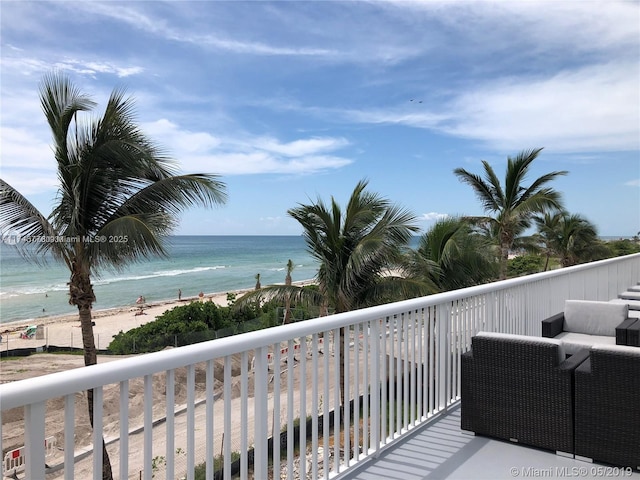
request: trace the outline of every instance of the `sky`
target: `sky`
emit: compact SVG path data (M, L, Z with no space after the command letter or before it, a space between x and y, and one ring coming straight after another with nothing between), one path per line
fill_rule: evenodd
M184 213L175 234L214 235L299 235L302 229L286 210L321 199L345 204L358 181L367 178L369 189L416 214L422 232L430 228L439 217L485 214L472 189L452 172L459 167L480 175L485 159L503 180L508 158L526 150L543 147L524 184L552 171L569 171L550 185L561 193L566 210L592 221L601 236L634 236L640 229L640 2L634 1L375 1L282 1L278 2L156 1L0 1L0 177L22 193L47 216L56 200L57 180L51 135L40 107L38 89L44 75L53 71L64 73L98 104L92 118L101 115L113 88L124 88L135 101L136 119L143 131L169 153L184 173L216 173L227 186L228 203L212 209L193 208Z

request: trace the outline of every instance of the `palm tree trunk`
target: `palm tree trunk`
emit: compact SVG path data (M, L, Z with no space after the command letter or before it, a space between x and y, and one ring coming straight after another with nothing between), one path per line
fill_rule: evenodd
M82 336L85 366L88 366L97 364L97 354L93 329L93 324L91 310L91 304L87 305L78 305L80 323Z
M290 298L287 293L287 296L285 300L285 306L284 313L283 324L287 324L290 323L291 315L291 302Z
M506 279L507 277L508 260L510 247L509 244L503 243L500 248L501 252L500 268L499 275L499 279L502 280Z
M70 283L70 303L77 305L79 312L79 317L82 334L85 366L88 366L97 364L97 354L93 330L93 324L91 310L93 301L95 301L95 297L91 283L88 268L83 268L75 263ZM113 475L109 456L105 446L104 438L102 438L102 453L103 457L102 470L102 480L113 480ZM94 421L94 407L93 403L94 393L94 389L87 390L88 411L90 422L93 429Z
M102 448L102 456L103 460L102 465L102 480L113 480L113 476L112 469L108 452L106 449L106 445L103 437L101 440ZM94 391L95 390L91 389L87 391L88 408L91 427L93 428L94 422L94 408L93 401L94 395Z

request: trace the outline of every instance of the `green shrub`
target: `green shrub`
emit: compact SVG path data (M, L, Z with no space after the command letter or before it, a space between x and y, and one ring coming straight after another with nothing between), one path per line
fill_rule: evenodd
M232 325L234 321L230 309L226 307L221 307L212 302L192 302L192 303L175 307L159 316L155 320L128 331L118 333L108 347L112 353L117 354L143 353L161 350L168 346L178 346L201 342L216 338L215 331Z
M509 260L508 265L508 277L514 277L541 272L544 268L545 260L542 256L529 254L527 255L521 255Z

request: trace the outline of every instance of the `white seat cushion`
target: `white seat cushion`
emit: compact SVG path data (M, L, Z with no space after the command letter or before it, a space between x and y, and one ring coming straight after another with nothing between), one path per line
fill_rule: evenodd
M592 335L609 336L615 337L615 328L627 318L629 309L628 305L609 302L590 301L578 300L566 300L565 302L563 331L568 332Z
M616 340L615 336L603 336L569 332L563 332L553 338L562 340L566 353L572 355L585 348L589 349L598 346L616 346Z

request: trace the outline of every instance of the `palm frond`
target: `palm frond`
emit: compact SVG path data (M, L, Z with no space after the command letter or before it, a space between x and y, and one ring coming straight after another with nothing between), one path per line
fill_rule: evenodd
M269 285L250 291L235 300L234 308L242 308L248 305L255 304L256 301L266 301L264 302L275 301L284 304L287 299L293 304L311 306L321 306L324 300L324 295L319 291L315 289L309 289L302 286L294 285Z
M497 211L500 207L496 199L492 186L484 181L479 175L469 172L462 168L454 168L454 174L463 182L471 186L482 205L485 211Z
M40 94L41 104L54 138L56 158L61 167L65 167L69 158L67 154L69 127L77 112L84 111L90 111L96 104L87 96L81 93L71 82L69 78L57 72L53 72L44 76L40 86Z
M16 245L19 253L25 258L35 261L43 261L46 251L69 264L68 253L68 244L63 241L37 241L27 244L27 239L46 238L55 238L62 240L60 235L46 217L40 213L38 209L13 187L0 178L0 230L3 234L11 232L23 238Z

